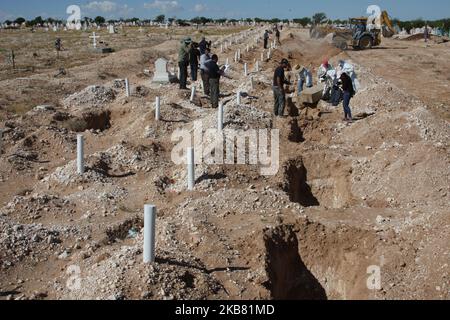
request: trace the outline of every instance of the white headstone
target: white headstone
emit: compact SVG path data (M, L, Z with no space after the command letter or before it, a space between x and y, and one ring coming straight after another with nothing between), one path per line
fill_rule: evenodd
M169 78L169 74L167 70L167 65L168 61L163 58L160 58L155 61L155 70L153 80L153 82L162 83L168 83L170 82Z

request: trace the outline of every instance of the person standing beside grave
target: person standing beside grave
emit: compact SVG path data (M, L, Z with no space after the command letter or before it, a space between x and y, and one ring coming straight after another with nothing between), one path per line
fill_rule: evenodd
M285 99L286 91L283 86L291 84L286 80L285 75L285 70L289 70L289 63L287 59L282 59L279 66L275 70L273 80L274 105L274 112L275 116L283 117L284 115L285 104L286 98Z
M209 81L210 99L212 108L218 108L219 103L220 89L219 85L221 76L225 76L225 67L219 68L218 63L218 57L215 53L211 58L212 59L205 63L205 67L207 68L208 72Z
M206 48L204 53L200 58L200 72L203 83L204 94L208 96L210 95L209 82L209 78L208 69L206 68L206 64L211 58L210 49Z
M353 85L352 80L349 75L345 72L343 72L340 77L341 87L342 85L343 97L344 119L344 121L348 121L350 123L353 121L352 116L350 105L350 101L353 96L354 96L355 92Z
M264 37L264 49L267 49L268 47L269 35L269 31L267 30L265 30Z
M206 49L211 47L211 42L207 42L205 37L202 37L202 39L199 44L200 55L203 55L205 53Z
M55 41L55 48L57 52L58 52L62 51L63 47L62 46L62 42L60 38L57 38Z
M195 82L196 81L197 81L199 62L200 52L197 47L198 47L198 43L193 42L191 45L189 53L189 62L191 69L191 80Z
M429 32L427 23L424 28L424 36L425 42L428 42L429 36Z
M280 32L278 28L276 27L275 31L276 39L278 44L281 45L280 36Z
M185 90L187 89L187 77L188 73L187 69L189 64L189 46L192 42L191 38L185 38L181 43L180 49L179 50L179 54L178 61L180 73L179 75L180 79L180 89Z

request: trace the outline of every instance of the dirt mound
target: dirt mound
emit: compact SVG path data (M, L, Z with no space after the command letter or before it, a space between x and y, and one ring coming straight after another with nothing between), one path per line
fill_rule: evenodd
M69 96L62 101L63 106L67 108L79 107L86 108L98 107L103 106L107 103L111 102L115 99L116 95L115 91L110 88L103 86L97 86L89 86L83 90L74 94Z

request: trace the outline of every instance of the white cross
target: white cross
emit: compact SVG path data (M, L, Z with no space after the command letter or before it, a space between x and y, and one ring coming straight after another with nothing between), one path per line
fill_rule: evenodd
M97 36L95 32L93 32L93 35L88 38L94 39L93 40L93 44L94 48L97 48L97 41L95 40L101 36Z

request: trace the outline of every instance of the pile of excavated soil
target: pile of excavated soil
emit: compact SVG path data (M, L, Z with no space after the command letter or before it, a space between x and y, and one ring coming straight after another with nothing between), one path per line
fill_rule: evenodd
M90 86L81 91L69 96L63 100L63 104L66 108L79 107L87 108L94 107L98 107L110 102L114 100L116 95L113 89L102 86L97 86L93 85L95 86Z

